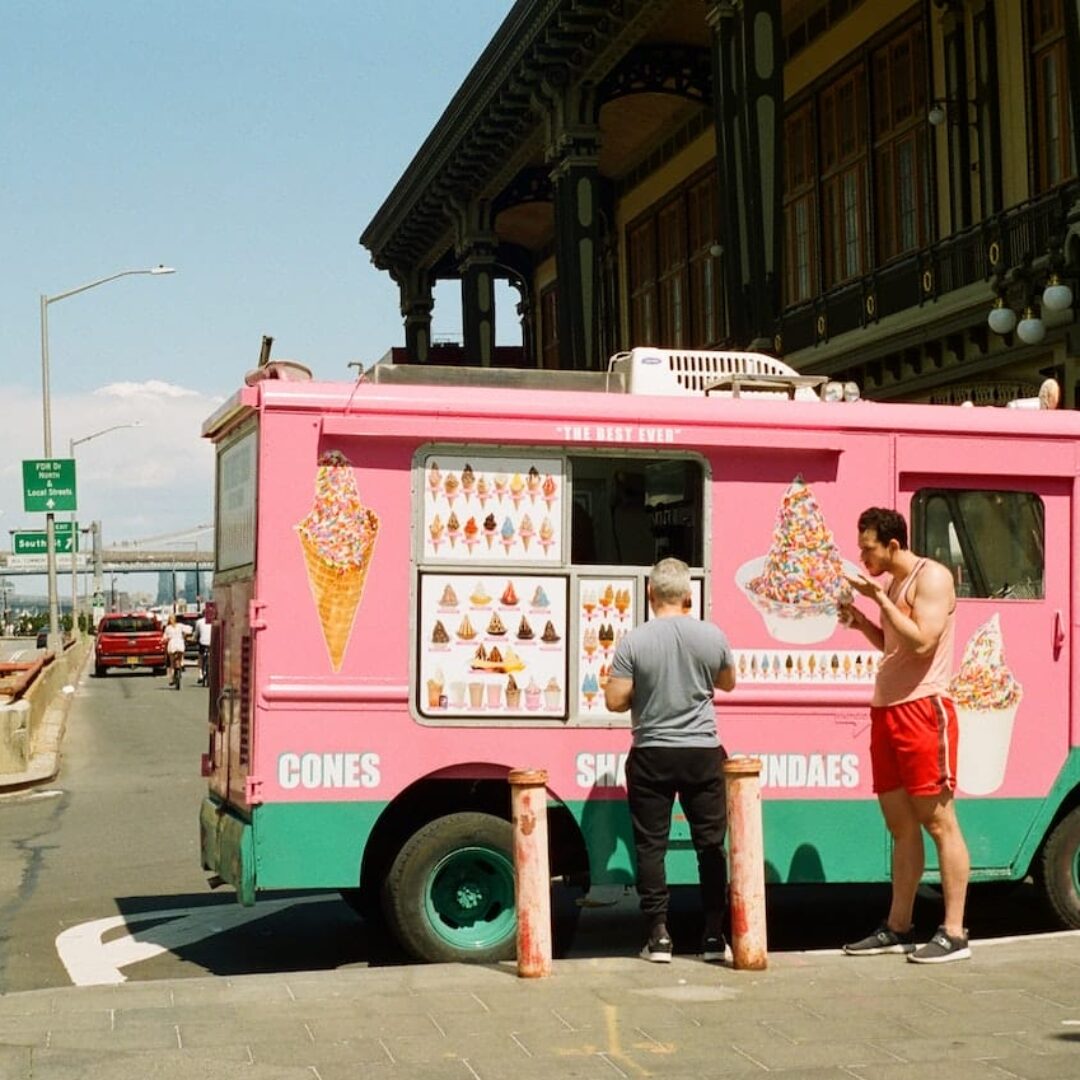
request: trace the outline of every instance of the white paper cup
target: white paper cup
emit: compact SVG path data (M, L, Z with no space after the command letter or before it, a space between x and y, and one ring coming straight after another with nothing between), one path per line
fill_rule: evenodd
M957 787L968 795L986 795L996 791L1003 783L1007 765L1013 728L1018 704L1004 709L973 709L957 707L959 734L957 778Z

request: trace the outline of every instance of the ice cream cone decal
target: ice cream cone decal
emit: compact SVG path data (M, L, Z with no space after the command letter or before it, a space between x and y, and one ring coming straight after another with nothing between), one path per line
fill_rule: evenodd
M379 517L361 503L352 465L339 451L329 451L320 457L316 474L314 506L296 527L300 540L312 593L333 671L340 671L362 595L379 527Z
M556 481L549 473L542 482L541 489L543 497L548 509L550 510L554 501L557 489Z
M509 492L515 508L517 508L525 492L525 481L519 473L515 473L510 481L509 488Z

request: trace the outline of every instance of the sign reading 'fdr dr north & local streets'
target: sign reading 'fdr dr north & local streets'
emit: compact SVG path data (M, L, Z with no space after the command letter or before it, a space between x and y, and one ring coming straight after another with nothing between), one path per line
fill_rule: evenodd
M55 459L23 460L24 502L24 512L40 512L73 511L77 509L75 459Z

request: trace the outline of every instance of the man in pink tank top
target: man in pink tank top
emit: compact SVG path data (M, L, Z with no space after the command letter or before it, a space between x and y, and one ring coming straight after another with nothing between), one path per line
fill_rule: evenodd
M887 588L863 576L849 578L852 588L878 605L878 622L851 604L841 606L841 622L860 631L882 653L871 706L871 755L874 789L893 842L891 906L887 918L872 935L844 946L849 955L904 953L915 963L943 963L971 956L963 920L970 865L968 851L955 814L954 798L957 754L957 719L947 688L951 675L956 601L952 576L947 567L909 551L906 521L897 511L871 507L858 518L858 538L861 560L871 578L890 575ZM915 949L912 921L915 896L924 868L923 828L937 849L945 907L944 922L928 943Z

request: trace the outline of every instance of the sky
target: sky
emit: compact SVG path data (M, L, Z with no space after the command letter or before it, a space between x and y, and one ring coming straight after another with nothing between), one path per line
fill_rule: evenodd
M9 530L44 527L43 517L22 511L21 460L44 456L40 296L55 296L120 271L168 265L175 275L130 275L48 305L53 456L67 456L70 443L114 425L129 425L76 446L80 524L101 520L105 545L165 536L152 547L191 546L190 531L213 520L213 453L199 435L202 422L256 364L263 334L274 337L273 358L300 360L320 379L351 379L350 361L368 366L404 339L396 288L357 241L512 6L512 0L213 0L3 0L0 17L0 385L0 548L10 550ZM449 282L436 290L433 336L461 339L459 290ZM497 329L499 344L520 341L506 302ZM42 591L42 579L15 578L16 590Z

